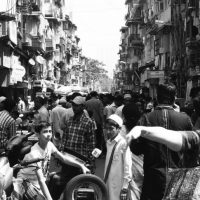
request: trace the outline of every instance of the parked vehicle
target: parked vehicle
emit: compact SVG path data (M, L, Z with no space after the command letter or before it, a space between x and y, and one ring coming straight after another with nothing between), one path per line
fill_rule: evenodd
M24 155L30 151L30 145L24 146L23 144L27 141L28 137L32 136L34 133L28 133L30 134L16 136L12 139L11 139L4 152L0 152L0 170L1 168L0 175L0 199L6 196L9 197L12 192L12 177L16 175L16 169L20 169L26 167L30 167L32 163L38 162L42 160L37 159L27 162L22 161ZM66 200L108 200L108 195L106 187L104 182L98 177L92 174L84 174L81 171L80 174L73 177L65 186L64 184L64 189L61 193L61 199ZM69 153L66 153L66 156L70 156L80 162L85 164L85 166L90 167L89 162L88 164L88 159L84 160L73 155ZM56 171L53 175L57 175Z

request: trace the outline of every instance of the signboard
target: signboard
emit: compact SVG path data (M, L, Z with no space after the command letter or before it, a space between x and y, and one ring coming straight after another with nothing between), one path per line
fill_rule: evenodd
M158 70L160 71L147 71L147 79L163 78L164 78L164 71L162 70Z

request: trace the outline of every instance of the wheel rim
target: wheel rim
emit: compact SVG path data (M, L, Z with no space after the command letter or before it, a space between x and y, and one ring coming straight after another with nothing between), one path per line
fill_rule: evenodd
M78 190L81 189L85 188L94 190L94 200L101 200L103 199L103 195L101 187L98 185L97 184L86 181L84 182L82 182L78 184L75 186L71 195L71 199L73 200L77 200L78 196L77 198Z

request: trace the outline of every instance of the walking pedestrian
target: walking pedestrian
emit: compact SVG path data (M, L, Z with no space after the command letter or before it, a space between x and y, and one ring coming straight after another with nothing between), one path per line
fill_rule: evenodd
M106 120L105 124L105 128L108 139L107 144L107 151L105 165L104 176L104 180L106 183L109 195L109 200L127 200L130 193L129 189L129 185L132 179L132 166L131 153L129 147L127 147L125 138L120 135L121 128L123 124L123 120L117 115L113 114Z
M92 98L85 102L86 110L89 112L87 113L91 112L97 128L95 132L96 134L96 147L102 150L102 146L104 138L103 137L103 124L104 120L103 113L103 106L102 102L98 99L98 93L96 91L92 91L90 94L91 97Z
M132 199L137 200L141 199L140 198L141 193L142 189L144 172L143 171L143 156L141 155L138 156L132 153L131 155L132 159L132 175L133 181L132 179L131 186L132 188L131 193ZM135 103L129 103L123 107L122 113L123 117L123 122L125 126L123 130L123 127L121 132L125 139L126 137L126 136L133 127L136 126L140 118L141 114L138 107Z
M36 124L42 122L40 121L45 122L50 122L50 118L49 111L47 109L48 105L47 102L47 98L45 97L38 96L35 98L34 105L35 103L35 108L38 113L35 118L35 122Z
M53 130L53 140L54 144L56 147L60 146L62 137L63 137L63 130L64 124L62 123L64 123L63 119L66 114L67 110L64 106L65 106L67 102L63 97L61 100L60 98L58 105L54 108L52 109L51 114L51 119Z
M162 200L165 191L166 177L166 166L175 168L184 164L180 162L181 160L181 154L172 151L161 144L147 140L144 138L140 138L136 141L133 141L130 147L133 154L139 155L144 154L144 162L143 166L144 172L144 179L141 197L140 200ZM189 116L184 113L181 113L174 110L173 105L175 100L176 90L175 86L171 83L159 85L157 89L157 97L158 105L153 111L143 115L140 121L140 125L147 126L161 126L173 130L192 130L192 124Z
M8 140L13 136L16 135L16 126L15 119L11 116L11 112L14 108L16 105L13 101L3 96L1 96L0 99L0 149L4 149L6 145Z
M86 157L91 157L93 149L95 148L95 139L94 124L90 118L85 114L84 110L85 98L81 96L76 96L72 101L72 107L74 114L74 116L70 118L67 122L65 131L63 135L63 149L67 148L72 150Z

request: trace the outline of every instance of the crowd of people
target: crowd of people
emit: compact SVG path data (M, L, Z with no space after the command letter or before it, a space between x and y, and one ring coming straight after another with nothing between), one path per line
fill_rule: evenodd
M73 151L84 157L89 158L93 161L92 151L97 148L102 151L101 158L105 158L104 180L108 190L110 200L162 200L165 192L166 182L166 167L191 167L199 164L198 153L189 154L184 151L178 152L183 148L187 149L192 148L192 144L197 144L199 140L197 138L200 133L195 134L194 131L200 128L200 87L196 87L191 90L191 101L182 106L176 104L176 87L170 83L159 85L157 89L157 99L152 99L149 95L148 90L144 89L141 94L128 91L122 94L117 92L113 95L109 93L105 94L99 94L95 91L90 92L87 96L82 96L80 93L76 92L69 96L60 96L53 93L48 99L46 96L38 96L33 99L29 96L25 102L21 96L16 103L12 101L7 97L0 96L0 149L5 148L6 143L12 136L16 135L18 131L26 126L29 131L34 131L38 137L38 141L32 148L30 153L26 155L24 159L41 156L46 158L41 165L44 177L48 174L49 162L52 154L70 165L79 167L86 171L84 167L62 157L59 151ZM36 178L28 171L24 170L19 172L17 178L19 182L15 181L15 194L18 194L17 199L23 198L23 190L21 183L25 177L29 179L33 186L36 193L40 194L40 199L47 194L44 189L39 187L35 180ZM58 200L59 196L55 195L57 190L55 185L54 198ZM68 166L68 172L72 169ZM165 135L172 135L169 138ZM74 176L75 171L70 176Z

